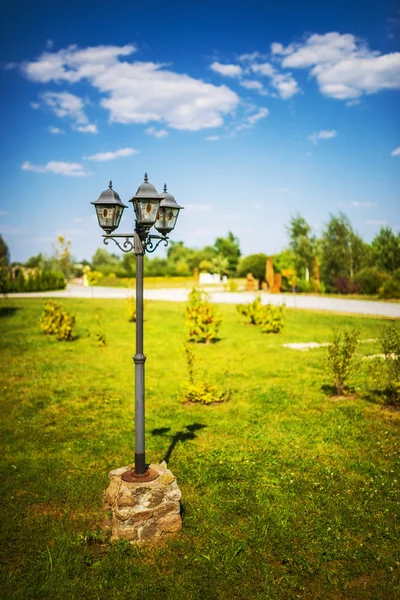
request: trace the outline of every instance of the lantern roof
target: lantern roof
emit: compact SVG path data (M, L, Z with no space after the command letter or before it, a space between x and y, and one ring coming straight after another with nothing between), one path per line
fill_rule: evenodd
M121 201L120 197L117 192L112 189L112 181L110 180L108 189L102 192L97 200L90 204L97 205L102 205L102 204L123 206L121 207L127 208L127 206Z
M141 184L137 190L136 195L129 201L132 202L136 199L158 199L159 195L154 185L149 182L147 173L145 173L144 178L144 183Z
M173 195L168 192L167 189L167 184L164 184L164 188L162 193L159 194L160 199L161 197L160 207L175 208L183 209L184 207L180 206L176 201Z

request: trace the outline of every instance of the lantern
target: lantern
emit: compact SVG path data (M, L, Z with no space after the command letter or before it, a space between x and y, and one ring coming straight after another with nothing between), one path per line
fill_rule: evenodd
M147 173L145 173L144 179L144 183L140 185L134 197L128 202L132 202L134 207L137 225L145 228L149 228L155 223L160 204L161 199L155 187L150 183L148 181Z
M161 200L155 224L155 229L165 236L174 229L180 210L184 208L178 204L172 194L168 193L166 183L163 191L160 195Z
M123 204L119 196L112 188L112 181L110 181L108 189L102 192L98 199L90 204L95 206L98 222L101 228L108 234L112 233L119 226L123 211L127 206Z

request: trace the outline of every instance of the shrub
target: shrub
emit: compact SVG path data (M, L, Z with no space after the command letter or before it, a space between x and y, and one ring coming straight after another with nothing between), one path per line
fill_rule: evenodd
M104 347L107 345L106 336L101 324L100 315L96 313L95 317L97 324L99 328L98 330L94 332L95 337L97 342L100 347Z
M400 298L400 282L397 282L394 277L389 279L384 282L382 286L379 290L379 297L387 299L396 299Z
M352 282L351 279L344 277L340 276L335 278L334 283L334 291L335 291L341 294L350 294L348 293L357 294L359 291L359 285L357 281Z
M258 295L254 301L246 304L240 304L236 306L237 310L245 319L245 320L251 324L260 326L262 333L278 333L282 330L284 323L283 306L272 306L271 304L263 305L261 302L261 297Z
M60 303L56 301L45 301L40 323L42 331L46 334L51 335L56 335L60 340L71 341L72 339L72 331L75 324L75 317L66 311Z
M379 362L379 369L377 375L379 379L379 383L382 388L383 393L388 403L398 406L400 405L400 332L394 320L389 326L385 328L381 337L381 351L384 359Z
M297 283L300 292L305 293L309 293L314 291L314 287L312 281L310 280L308 281L304 279L299 279Z
M335 388L338 395L343 395L345 383L355 370L354 354L358 343L358 338L359 332L357 329L345 330L342 333L337 327L333 331L333 336L329 343L328 347L327 364L329 373L333 376Z
M245 321L251 323L249 324L258 325L260 321L260 313L262 309L261 298L260 296L257 296L254 301L249 303L236 305L236 308L240 315L243 316Z
M185 352L188 371L188 381L184 388L184 401L203 404L209 404L227 401L229 398L229 392L222 391L215 385L207 381L203 373L199 382L195 375L195 369L196 357L190 344L185 344Z
M189 295L185 310L186 316L186 321L189 327L189 333L188 337L189 341L204 343L211 343L217 339L222 320L217 314L214 308L209 301L209 296L203 291L197 288L193 288Z
M371 294L369 295L377 294L380 288L385 281L390 277L385 273L380 272L377 267L368 267L359 271L355 277L355 281L358 285L359 289L359 293L364 294Z
M136 322L136 301L135 297L131 296L129 296L126 300L127 307L128 317L129 322Z
M284 323L283 306L273 306L269 304L264 306L263 305L263 309L260 323L259 323L262 333L278 333L283 329Z

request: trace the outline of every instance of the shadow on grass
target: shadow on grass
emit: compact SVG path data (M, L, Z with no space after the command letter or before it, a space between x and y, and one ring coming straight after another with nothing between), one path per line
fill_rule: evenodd
M194 424L187 425L184 430L178 431L172 436L170 444L166 453L163 460L168 464L173 451L178 442L184 442L195 439L198 436L194 433L208 426L198 423L192 423ZM157 428L152 430L151 434L155 436L159 435L163 436L169 432L171 428L167 427L162 428Z
M3 307L0 307L0 318L12 315L20 308L16 307L8 306Z
M363 394L363 399L370 403L377 404L385 408L396 410L400 410L400 401L398 393L392 390L387 391L378 389L374 389L368 391Z
M351 397L355 395L356 394L356 390L355 388L351 386L347 386L345 387L342 395L339 395L337 389L334 385L324 384L321 386L321 390L326 396L330 397L334 397L336 398L341 397L345 398L347 395L347 397Z

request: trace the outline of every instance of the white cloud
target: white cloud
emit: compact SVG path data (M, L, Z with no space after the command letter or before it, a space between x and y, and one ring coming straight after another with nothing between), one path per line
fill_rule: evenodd
M150 127L146 129L146 133L160 139L165 137L168 136L168 131L164 129L157 130L155 127Z
M254 124L261 119L267 117L269 114L269 110L266 108L260 108L255 114L248 117L248 122L252 125Z
M216 135L212 135L214 136L209 136L205 138L207 140L205 141L210 141L212 142L217 141L221 139L220 136Z
M2 210L0 210L0 217L5 216L8 214L6 211Z
M366 220L365 223L365 225L379 226L385 226L388 224L387 221L383 220Z
M257 51L256 51L252 53L245 53L239 56L238 59L239 61L248 62L254 62L255 60L259 60L264 58L264 55L263 55Z
M57 135L64 134L65 132L65 131L61 129L56 127L50 126L48 129L51 134Z
M130 56L136 49L132 44L121 47L113 46L98 46L80 50L76 45L57 52L44 52L37 60L23 63L21 67L26 77L33 81L45 83L52 81L74 83L85 79L102 94L100 104L110 112L110 121L122 123L147 123L151 121L167 123L169 127L182 130L196 131L204 128L217 127L223 125L225 115L232 113L239 103L239 96L225 85L217 86L207 83L184 74L179 74L167 69L165 65L148 62L127 62L126 57ZM77 124L86 125L88 121Z
M40 108L40 104L37 102L31 102L30 104L31 108L35 109L33 110L38 110Z
M391 152L391 156L399 156L400 154L400 147L397 147L396 149Z
M290 192L290 189L288 188L282 187L284 188L278 188L278 193L286 193Z
M244 123L241 124L236 127L236 130L240 131L240 130L252 128L259 120L268 116L269 114L269 110L264 107L259 109L256 113L247 117Z
M111 151L100 153L95 154L84 158L88 160L99 162L107 161L122 157L128 157L139 152L135 149L127 147L113 152Z
M352 34L340 34L336 32L331 32L323 35L314 34L309 36L303 43L293 44L285 48L279 44L273 44L274 53L283 56L281 65L285 68L309 68L311 75L316 78L321 92L325 95L338 99L347 100L357 99L364 94L372 94L387 89L400 89L400 52L383 55L376 51L372 51Z
M371 202L367 202L353 201L349 204L354 207L363 208L374 207L378 204Z
M244 80L240 82L240 84L241 86L247 89L252 89L260 91L263 90L263 86L259 81L253 80Z
M270 78L272 87L274 87L278 92L281 98L288 99L299 92L300 90L296 81L292 76L291 73L279 73L270 63L266 62L267 63L255 64L251 65L253 72Z
M85 125L76 125L72 127L77 131L84 133L88 133L97 134L98 132L97 126L94 124L89 124Z
M230 77L239 77L242 73L242 68L238 65L228 64L224 64L217 62L215 62L210 65L210 67L212 70L222 75Z
M34 165L27 161L21 165L21 169L27 171L32 171L36 173L50 173L63 175L73 177L80 177L85 176L90 174L85 171L83 166L78 163L61 162L53 161L46 163L46 165Z
M317 144L318 140L325 139L331 139L335 137L336 137L337 133L335 130L322 130L318 132L315 132L312 134L308 136L308 139L315 144Z
M60 118L68 118L74 122L73 128L78 131L85 133L98 133L96 125L90 123L84 111L84 101L79 97L68 92L62 91L64 92L45 92L41 97L45 105L49 107L54 114Z

